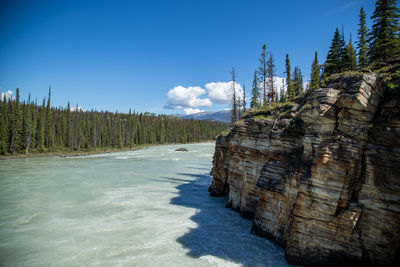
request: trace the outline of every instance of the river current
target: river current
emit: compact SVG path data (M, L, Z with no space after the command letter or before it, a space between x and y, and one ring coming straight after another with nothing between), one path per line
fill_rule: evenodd
M77 157L40 157L0 161L0 266L213 266L287 266L283 250L269 241L250 234L251 221L241 218L239 214L230 209L225 208L226 198L210 197L207 190L211 182L210 174L214 143L204 143L178 146L158 146L132 151ZM188 152L175 152L178 147L187 147Z

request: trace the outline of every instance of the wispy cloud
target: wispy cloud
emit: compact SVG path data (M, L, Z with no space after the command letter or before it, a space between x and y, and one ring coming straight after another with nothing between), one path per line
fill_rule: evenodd
M326 12L326 15L332 15L340 13L348 9L352 8L361 4L361 1L351 1L341 6L339 6L336 8L330 10Z

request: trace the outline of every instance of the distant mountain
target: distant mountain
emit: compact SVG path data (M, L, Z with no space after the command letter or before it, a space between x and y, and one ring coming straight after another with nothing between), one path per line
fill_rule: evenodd
M179 115L179 117L186 119L208 120L211 120L229 123L231 120L231 111L229 110L224 110L222 111L209 111L201 112L189 115Z

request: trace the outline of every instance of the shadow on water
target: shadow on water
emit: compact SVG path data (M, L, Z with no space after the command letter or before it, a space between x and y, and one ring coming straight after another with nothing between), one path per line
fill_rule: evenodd
M245 266L288 266L284 256L283 250L269 241L258 237L250 233L251 221L241 218L238 213L230 209L224 208L227 198L223 197L220 198L210 197L208 191L208 187L211 182L211 177L207 174L180 173L177 175L194 178L194 180L185 180L186 183L176 186L179 195L171 200L171 204L188 207L196 209L196 214L189 218L198 225L191 229L185 234L176 240L189 250L188 255L194 258L198 258L209 255ZM173 180L181 181L181 179L167 178Z

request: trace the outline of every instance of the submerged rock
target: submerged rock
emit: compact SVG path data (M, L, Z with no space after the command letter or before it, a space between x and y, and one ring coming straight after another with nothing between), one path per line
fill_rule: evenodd
M267 237L285 248L287 261L291 264L314 266L342 266L363 264L379 266L399 264L400 243L400 102L395 100L384 101L385 86L375 74L359 75L341 75L331 80L327 87L312 91L288 107L280 106L261 115L245 116L244 120L236 122L230 132L222 134L217 138L212 171L213 180L209 190L212 196L229 196L227 205L239 211L243 216L253 218L252 232L260 236Z
M179 148L174 151L188 152L188 149L186 148Z

